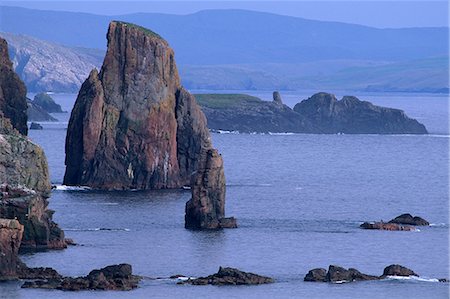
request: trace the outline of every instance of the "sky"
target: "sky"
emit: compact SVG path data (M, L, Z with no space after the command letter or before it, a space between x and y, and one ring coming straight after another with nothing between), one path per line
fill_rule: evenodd
M55 0L51 1L6 1L0 0L0 5L8 5L39 9L83 12L106 15L116 15L141 12L153 12L175 14L188 14L207 9L228 9L233 8L253 10L318 20L335 21L358 24L380 28L424 27L449 26L449 6L448 1L408 1L404 0L376 1L365 0L353 1L304 1L195 1L113 1L109 0L91 1L84 0L76 1Z

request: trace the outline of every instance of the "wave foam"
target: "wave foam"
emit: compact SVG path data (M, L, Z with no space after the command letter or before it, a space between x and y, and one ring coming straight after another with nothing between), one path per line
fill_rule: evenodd
M435 278L427 278L415 276L387 276L386 279L393 280L411 281L430 282L439 282L439 280Z
M83 191L90 190L91 188L87 186L75 186L59 185L55 185L55 190L62 191Z
M128 232L131 230L127 228L64 228L65 231L124 231Z

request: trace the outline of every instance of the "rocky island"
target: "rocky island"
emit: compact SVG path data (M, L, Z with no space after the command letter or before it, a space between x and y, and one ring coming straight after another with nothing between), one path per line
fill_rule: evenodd
M201 106L208 120L209 129L216 130L237 131L243 133L281 133L290 132L294 133L335 134L340 133L349 134L428 134L425 126L410 118L401 110L377 106L352 96L346 96L338 101L334 95L322 92L315 94L309 98L295 105L293 109L283 104L279 92L274 92L272 103L258 98L242 94L195 94L196 98Z
M145 28L129 23L114 21L109 24L107 36L108 43L106 55L100 72L94 69L82 86L71 114L66 140L66 170L64 178L64 185L86 185L97 189L112 190L180 188L193 182L200 182L210 170L210 164L219 167L214 172L223 174L222 158L213 148L203 112L197 104L194 97L181 86L173 51L165 40L157 34ZM213 184L206 187L203 200L198 200L197 188L192 188L192 201L187 205L186 213L197 213L195 217L186 216L187 227L208 228L219 228L223 213L223 208L209 210L220 200L217 206L221 208L224 204L225 181L223 175ZM190 221L198 218L198 214L205 215L204 221Z

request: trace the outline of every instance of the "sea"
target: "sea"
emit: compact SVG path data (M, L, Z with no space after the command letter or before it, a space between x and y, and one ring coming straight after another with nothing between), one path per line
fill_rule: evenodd
M440 278L449 278L449 95L410 93L354 93L337 92L338 97L351 94L379 105L403 109L410 116L425 124L430 135L367 135L263 134L240 134L236 132L212 133L213 142L223 156L227 183L226 215L237 217L239 228L214 231L193 231L184 229L184 208L191 195L189 190L132 191L108 192L63 186L65 134L70 113L53 114L60 122L43 124L44 130L30 130L28 137L44 148L49 164L52 184L58 187L52 191L49 208L55 211L54 219L78 245L62 250L24 254L20 257L30 267L52 267L65 276L83 276L93 269L120 263L131 263L134 273L144 277L138 288L130 292L96 291L66 292L54 290L20 289L22 282L0 283L0 298L21 298L258 298L409 298L449 298L449 283L436 282ZM378 275L390 264L401 264L420 274L420 278L405 278L393 277L378 281L343 283L322 283L304 282L303 278L310 269L332 265L356 268L364 273ZM216 273L221 265L275 278L274 284L251 286L197 286L177 284L177 280L167 278L175 274L197 277ZM387 221L403 213L410 213L427 219L431 225L412 232L362 230L358 226L365 221ZM290 106L312 95L311 91L281 91L284 102ZM52 94L53 98L66 110L70 112L77 94ZM272 93L264 91L239 91L271 101ZM196 93L214 93L218 91L201 90Z

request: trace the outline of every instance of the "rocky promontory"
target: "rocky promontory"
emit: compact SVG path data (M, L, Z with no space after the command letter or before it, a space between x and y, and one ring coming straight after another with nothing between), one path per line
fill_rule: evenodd
M208 159L203 159L213 150L205 117L193 96L181 86L173 51L165 40L157 34L145 28L125 22L113 21L109 26L107 37L108 43L106 55L100 72L94 69L82 86L71 114L66 140L66 170L64 178L64 185L84 185L99 189L111 190L179 188L190 184L204 175L200 170L207 169ZM225 199L215 195L223 192L225 180L221 180L213 188L218 188L217 192L210 190L210 201ZM213 215L196 204L186 212ZM195 202L197 195L192 187L192 195ZM218 223L219 219L213 219L207 223ZM213 224L199 228L213 228ZM224 214L217 213L218 218ZM224 166L219 163L222 171Z
M425 127L417 121L406 116L402 110L377 106L352 96L345 96L339 102L334 95L322 92L315 94L309 98L300 102L292 109L284 105L279 92L273 92L273 101L264 101L256 97L243 94L199 94L195 95L208 120L209 128L216 131L237 131L243 133L281 133L290 132L294 133L335 134L341 133L350 134L427 134Z

